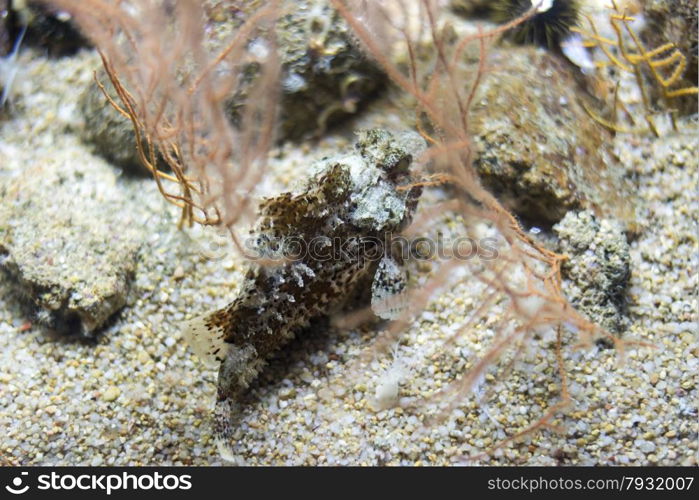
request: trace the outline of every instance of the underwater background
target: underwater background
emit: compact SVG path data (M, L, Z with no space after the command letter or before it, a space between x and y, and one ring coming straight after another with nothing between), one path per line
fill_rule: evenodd
M267 46L247 42L231 65L210 71L216 78L241 77L219 103L235 141L249 140L250 167L236 185L216 184L215 156L198 155L217 139L212 129L194 131L206 140L167 159L167 130L149 128L153 114L140 114L144 133L136 137L133 122L110 106L106 94L119 103L95 46L117 54L123 45L101 46L109 33L94 34L92 20L115 15L102 0L103 13L83 11L72 2L0 1L0 270L0 463L7 465L412 465L483 464L526 465L697 465L699 333L699 146L697 142L696 1L568 1L481 1L415 2L415 18L437 12L440 29L412 30L412 9L398 1L396 23L417 40L413 57L376 23L381 17L355 15L359 29L337 12L339 1L305 0L282 14L274 26L281 73L266 74ZM568 257L561 263L561 293L582 316L611 335L584 343L576 335L586 328L544 300L545 291L526 292L512 269L497 287L477 276L481 263L443 268L438 257L407 259L408 290L430 291L423 308L415 299L401 306L401 328L387 321L356 322L342 314L317 317L290 342L278 348L240 398L224 460L211 422L220 370L202 363L184 339L188 322L229 305L249 279L250 264L221 225L188 224L214 207L244 235L255 223L258 199L299 192L320 166L335 161L357 162L357 131L420 132L429 148L450 132L410 94L366 43L361 26L396 68L410 76L411 62L429 79L432 50L474 37L461 59L468 105L469 167L526 236L528 246ZM414 150L411 169L422 192L411 236L454 241L466 226L469 237L506 240L484 198L474 201L438 177L440 158ZM216 54L247 21L275 2L202 2L204 48ZM143 39L141 63L124 74L126 88L134 78L152 79L160 66L142 25L133 28ZM512 317L531 326L507 354L493 349L507 334ZM210 192L185 204L189 172L211 176ZM446 116L459 108L447 84L442 92L425 93ZM261 147L267 101L274 95L276 139ZM198 83L186 63L167 75L172 86ZM489 38L485 71L477 34L514 22L513 27ZM208 160L173 182L179 160L187 155ZM560 330L533 318L555 316L571 333L562 342ZM158 107L157 96L180 95L165 85L142 103ZM634 35L652 51L634 59ZM189 106L173 101L186 114L197 116L199 101ZM461 211L446 201L467 198L470 209ZM372 200L371 210L385 209L388 197ZM123 14L139 19L126 1ZM229 212L227 193L238 195ZM334 214L330 196L322 208ZM168 8L149 1L160 14Z

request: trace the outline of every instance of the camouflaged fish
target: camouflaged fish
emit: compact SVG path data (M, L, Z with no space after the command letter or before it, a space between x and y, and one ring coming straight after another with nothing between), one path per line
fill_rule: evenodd
M195 352L202 360L219 365L217 400L215 410L215 433L220 452L225 459L231 456L231 417L237 409L239 398L271 355L307 326L312 319L331 314L346 305L348 298L357 295L357 287L367 287L372 277L372 308L378 316L392 320L400 311L400 301L391 300L404 289L404 277L399 261L385 252L387 237L398 233L409 223L416 208L421 188L411 184L409 169L413 156L426 148L420 135L409 133L395 135L379 129L360 132L353 154L324 159L313 167L309 180L296 192L287 192L261 202L259 223L252 232L251 248L256 256L267 259L264 264L252 262L238 297L225 308L192 320L183 333Z

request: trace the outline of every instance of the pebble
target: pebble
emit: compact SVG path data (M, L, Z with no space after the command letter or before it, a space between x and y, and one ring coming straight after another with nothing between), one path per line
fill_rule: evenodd
M175 269L173 273L173 279L178 280L182 280L185 276L185 272L183 266L179 265L175 268Z
M645 453L650 453L654 452L656 448L655 444L649 441L644 440L640 440L642 441L636 443L636 444L641 451Z
M108 402L112 402L116 400L119 396L120 394L120 389L114 386L109 386L104 392L102 396L104 400Z

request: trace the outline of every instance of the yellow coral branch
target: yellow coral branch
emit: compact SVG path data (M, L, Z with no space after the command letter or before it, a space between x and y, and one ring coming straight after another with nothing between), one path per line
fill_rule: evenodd
M680 97L699 94L699 87L671 88L680 82L687 66L686 58L673 42L668 42L652 49L647 49L630 25L636 18L627 15L612 1L612 12L609 17L609 23L615 34L616 40L602 36L591 18L586 16L590 29L572 28L584 37L582 45L589 48L597 48L603 52L608 61L595 61L595 67L602 68L612 65L623 71L634 73L645 111L645 119L654 135L659 133L652 119L653 108L641 69L645 64L653 80L659 89L666 111L670 111L673 126L676 130L675 117L667 104L668 100ZM616 111L621 108L635 126L635 119L618 97L618 85L613 100L613 119L609 120L585 106L588 114L602 126L619 133L640 132L636 127L629 128L619 124ZM626 39L630 39L631 47L627 46Z

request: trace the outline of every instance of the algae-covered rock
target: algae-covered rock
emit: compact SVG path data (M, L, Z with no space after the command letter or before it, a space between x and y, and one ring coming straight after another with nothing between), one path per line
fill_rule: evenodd
M509 47L494 51L489 61L491 71L484 80L472 112L471 125L476 145L475 165L484 183L497 194L507 207L525 218L542 223L553 223L560 220L569 210L592 207L610 207L623 191L620 171L611 150L612 140L609 132L595 122L583 108L585 96L572 67L556 55L535 47Z
M280 139L299 139L306 135L322 133L326 128L342 118L352 114L383 85L385 78L375 63L363 55L349 27L327 0L281 1L281 14L275 26L278 50L282 68L281 82ZM232 32L241 21L241 12L229 13L215 11L212 30L213 46L223 46L230 38ZM232 120L236 121L247 92L245 85L229 102L229 110ZM251 67L247 85L254 85L256 69Z
M0 57L6 56L11 50L13 45L12 34L11 13L9 0L0 0Z
M327 0L307 0L296 2L282 2L281 14L275 26L279 59L282 66L279 127L279 139L299 139L307 135L320 134L328 127L342 118L352 114L384 83L385 79L375 63L366 58L354 42L349 28L338 13L331 8ZM85 142L94 146L95 151L114 164L135 172L144 172L137 155L135 135L130 121L113 110L98 87L91 82L81 98L81 109L85 122L81 135ZM209 1L205 5L207 24L205 45L212 58L227 46L235 32L259 5L255 2L236 8L226 8L218 2ZM249 92L259 74L259 66L252 60L241 68L221 67L220 71L242 71L241 83L226 102L226 110L232 123L238 122ZM260 40L251 39L248 46L251 52L268 50ZM114 90L102 71L100 79L110 93Z
M11 63L13 43L13 38L11 18L11 12L9 9L9 0L0 0L0 117L7 98L5 88L8 84L10 69L8 67Z
M492 8L493 0L451 0L450 5L453 11L466 17L470 17L481 18L490 16L492 13Z
M684 76L677 84L677 88L698 85L698 4L697 0L644 0L644 11L647 23L645 28L641 33L641 37L647 43L649 50L670 42L676 44L686 59L687 64ZM671 100L670 106L686 114L697 113L697 96L694 95ZM654 88L656 100L659 96L659 89Z
M69 13L45 2L33 0L13 0L12 5L17 25L27 27L24 43L29 46L37 47L45 51L51 56L64 56L73 54L81 48L89 46L88 42L75 25Z
M625 292L630 276L630 265L629 246L620 224L610 219L598 219L589 211L568 213L553 229L559 238L559 251L569 257L563 264L562 271L565 278L563 285L565 294L574 306L591 320L613 333L619 333L624 330L627 321L624 314L625 306Z
M116 178L107 166L96 164L74 165L64 159L29 167L16 178L5 180L0 185L0 268L9 274L21 297L34 306L35 318L46 326L71 333L92 334L126 303L129 284L136 265L137 252L143 237L141 226L124 211L125 197L116 184Z
M324 1L295 2L293 11L283 16L278 25L284 70L282 84L282 117L281 132L283 136L291 138L299 137L303 131L319 132L342 117L355 113L360 105L383 84L383 76L377 66L363 55L358 46L353 43L350 29L339 14Z
M91 82L82 93L79 102L79 108L84 120L84 125L80 131L80 136L85 143L91 145L95 153L102 156L114 165L132 173L148 174L146 168L142 166L137 153L136 137L131 120L117 112L107 100L99 86L95 82ZM100 82L104 84L105 89L115 101L119 102L115 92L104 70L100 70L97 77Z

